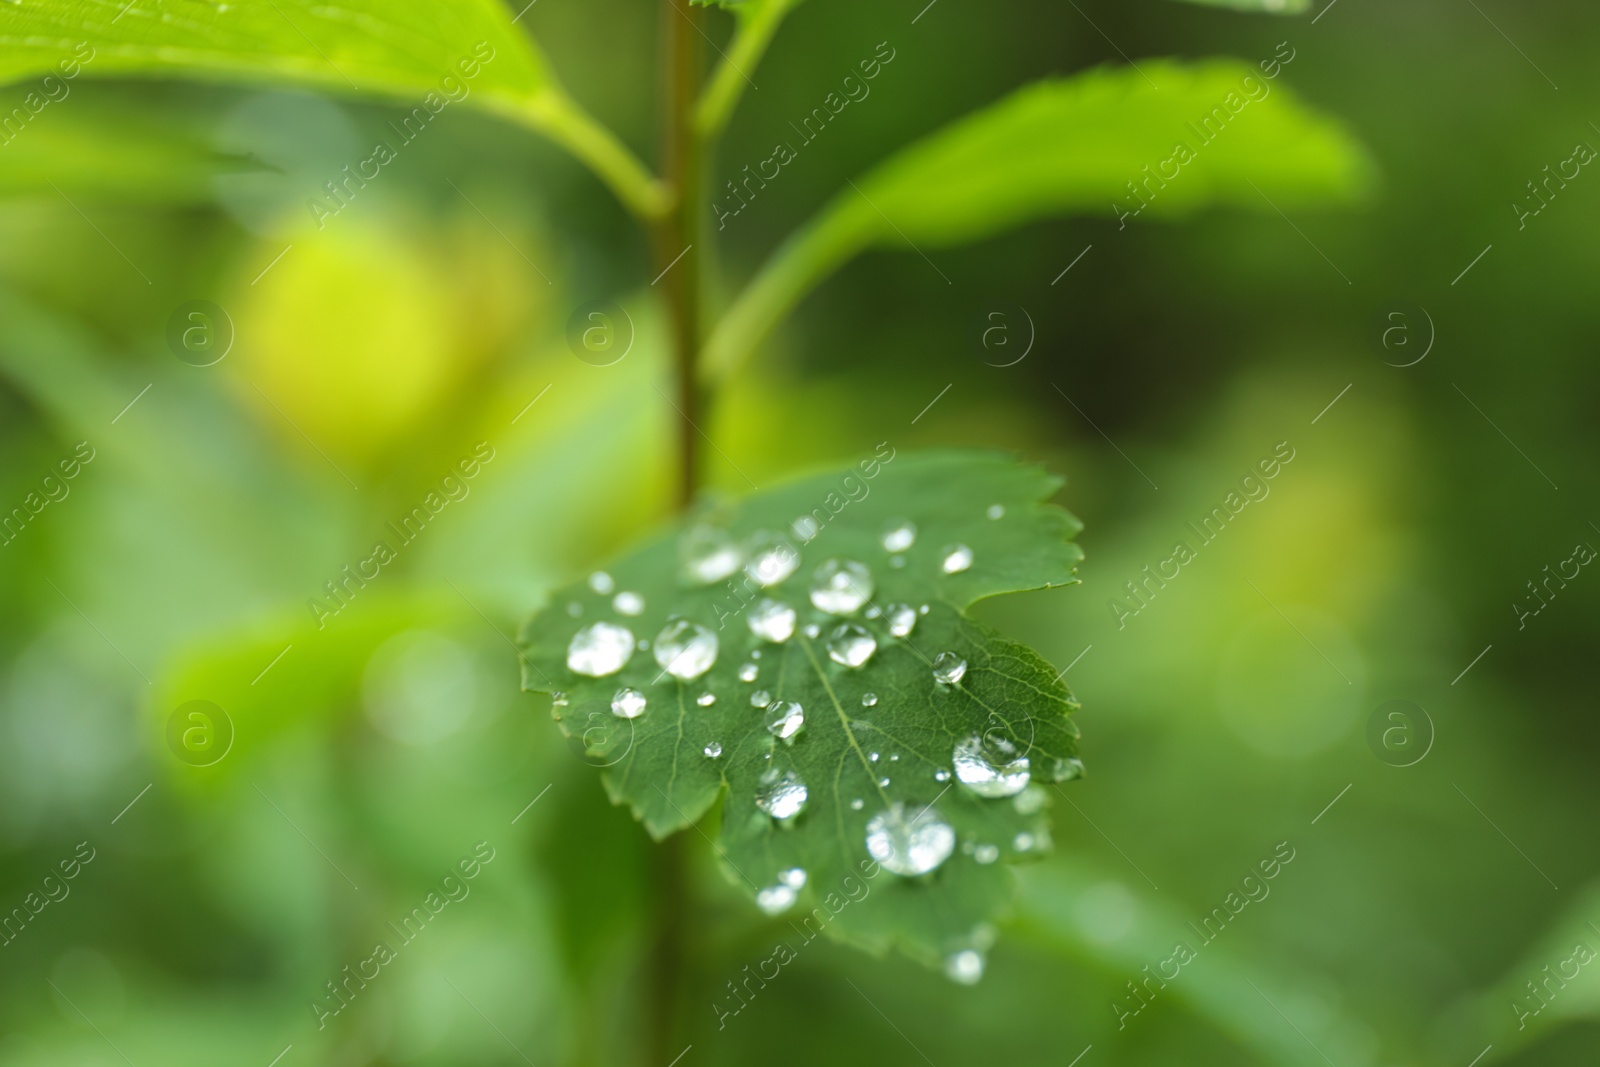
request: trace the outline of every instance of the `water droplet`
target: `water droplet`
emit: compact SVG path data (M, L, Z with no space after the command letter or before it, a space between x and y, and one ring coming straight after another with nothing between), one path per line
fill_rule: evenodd
M747 683L754 682L758 675L759 669L755 663L745 663L738 669L738 676L740 680Z
M618 689L612 700L611 707L613 714L621 718L630 719L636 718L643 714L646 709L647 699L644 694L633 688Z
M698 695L696 702L698 706L705 707L713 705L716 701L715 695L708 691Z
M889 564L893 569L902 569L906 564L906 557L902 555L895 555L890 557Z
M819 525L813 517L809 515L798 517L791 525L791 531L802 544L808 543L816 537L820 529Z
M743 561L742 552L724 531L710 526L699 526L690 530L683 536L680 547L684 575L691 583L702 585L722 580L738 570Z
M755 797L756 806L781 822L792 818L802 810L809 795L805 783L792 771L779 772L775 769L770 769L762 775Z
M569 703L568 695L563 691L555 691L551 694L552 700L552 708L568 707Z
M1025 832L1020 832L1014 837L1013 844L1015 850L1025 852L1030 850L1034 847L1035 839L1031 833Z
M943 554L942 570L947 574L959 573L966 570L972 565L973 559L972 549L961 543L945 547Z
M864 613L865 618L871 620L876 619L882 616L882 610L875 604L869 604Z
M891 779L887 776L879 780L879 787L887 788L891 783Z
M891 553L900 553L910 549L916 540L917 529L914 523L905 519L896 519L889 522L882 533L881 542L884 549Z
M610 595L616 586L613 579L608 573L602 571L597 571L589 576L588 585L593 592L600 595Z
M796 624L796 610L788 604L769 598L763 598L751 608L746 619L750 631L761 640L776 643L786 642L792 637Z
M871 692L866 692L861 699L861 705L864 707L871 707L876 705L878 701L876 694Z
M1000 853L999 847L993 844L981 844L975 848L973 854L974 858L979 864L988 865L998 860Z
M759 708L766 708L771 702L771 695L767 690L754 690L749 698L751 706Z
M771 734L791 745L795 737L804 727L805 720L802 706L796 702L778 701L769 706L767 710L767 729Z
M982 736L974 734L956 744L952 753L956 777L970 790L980 796L990 798L1014 796L1026 788L1031 778L1028 758L1020 754L1016 745L993 730Z
M918 616L916 610L907 604L896 604L889 607L885 613L891 635L898 638L908 637L914 630Z
M1085 772L1085 767L1081 760L1075 757L1055 760L1052 764L1052 775L1056 781L1068 781L1077 779L1083 776Z
M953 851L956 843L954 830L929 806L908 817L903 803L895 802L887 809L872 817L866 826L866 848L872 858L893 873L904 876L918 876L932 871L945 861Z
M583 605L575 601L569 603L566 610L569 616L574 618L582 616L583 611Z
M788 909L798 897L798 892L806 884L807 874L802 868L792 868L778 873L778 883L757 892L757 905L768 915L779 914Z
M769 531L763 531L756 534L750 541L750 558L745 570L749 577L764 587L774 585L788 578L799 567L801 560L798 550L780 535Z
M752 649L749 654L752 660L760 660L762 653L760 649Z
M827 647L829 656L834 662L852 668L860 668L870 659L877 649L876 639L869 632L859 625L847 623L838 626L831 632Z
M579 630L569 644L567 663L569 668L577 673L592 677L603 677L617 672L629 661L633 651L634 635L625 627L611 622L597 622Z
M705 746L703 751L706 757L714 759L720 757L723 751L721 743L714 741Z
M876 752L871 752L868 756L869 762L876 762L880 759L880 754Z
M635 592L625 591L617 594L613 600L613 608L620 614L627 616L638 616L645 610L645 600L641 595Z
M813 623L807 625L802 629L806 637L814 639L818 637L820 633L820 625Z
M999 504L992 504L986 511L987 517L992 520L997 520L1003 517L1005 513L1005 509L1003 505Z
M858 811L863 809L865 801L860 798L856 798L851 801L850 804L851 809Z
M1035 814L1043 809L1048 798L1044 789L1037 784L1032 784L1017 795L1013 801L1013 806L1019 814L1028 815Z
M944 965L945 974L955 982L965 985L974 985L979 982L984 973L985 961L982 954L972 949L966 949L954 953L946 958Z
M929 614L931 609L929 604L923 603L918 610L920 615L925 616Z
M656 636L653 654L658 664L668 673L682 680L692 680L704 674L716 662L719 646L717 635L703 626L685 619L674 619Z
M890 762L895 762L899 761L900 757L899 753L892 753L889 757Z
M933 674L935 681L942 684L951 685L958 683L964 676L968 666L965 660L953 652L946 651L939 654L933 662Z
M810 590L810 599L817 608L831 615L852 615L871 599L874 589L874 581L868 568L860 562L834 559L824 563L815 571Z
M934 776L936 781L941 783L948 781L951 775L951 772L942 768L935 771Z

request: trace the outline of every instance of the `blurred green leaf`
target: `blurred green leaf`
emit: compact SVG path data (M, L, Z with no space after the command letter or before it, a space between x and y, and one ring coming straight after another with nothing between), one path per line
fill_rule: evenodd
M1141 210L1136 184L1154 215L1179 217L1207 206L1223 204L1271 210L1271 201L1281 205L1349 199L1367 184L1369 166L1358 144L1335 122L1316 114L1248 65L1226 59L1193 64L1153 59L1136 68L1100 68L1072 78L1036 83L913 144L850 185L780 247L735 303L708 344L703 363L709 376L726 375L819 282L863 250L875 246L934 248L980 240L1039 218L1070 213L1128 217Z
M1061 483L1042 470L992 454L936 453L897 459L880 447L878 457L846 472L814 477L723 505L619 561L611 572L561 590L524 631L526 689L563 692L553 712L605 773L607 788L659 838L693 824L725 793L720 849L733 877L770 912L787 911L804 870L805 900L837 902L873 856L891 871L868 897L842 911L830 931L877 950L897 943L919 959L937 960L972 944L1008 900L1009 874L995 859L1017 860L1039 853L1049 843L1042 791L1028 780L1060 781L1077 775L1075 702L1045 660L964 614L973 601L996 594L1072 582L1081 551L1071 541L1080 524L1062 509L1042 503ZM982 783L972 762L961 786L951 776L954 749L971 744L1010 774ZM597 629L614 634L626 665L585 664L574 654ZM668 641L684 625L715 656L712 664ZM888 854L867 841L875 824L912 840ZM884 544L885 532L914 524L914 544L892 553ZM860 563L820 593L819 585L841 560ZM935 678L954 656L965 668L947 682ZM971 568L948 562L965 545ZM765 612L786 607L786 626Z
M648 215L664 208L665 195L624 146L586 114L561 89L542 55L513 23L508 9L496 0L347 0L336 6L308 0L244 0L222 5L200 0L143 0L122 4L45 0L36 4L0 6L0 83L40 77L45 85L64 84L79 75L177 77L299 86L347 94L414 101L422 125L454 102L485 109L542 131L591 166L635 210Z
M147 107L100 99L79 101L42 114L48 121L31 122L3 147L5 167L0 168L0 196L42 192L53 197L60 193L152 203L206 202L215 196L214 180L220 175L259 170L257 162L219 152L210 144L210 130L196 117L169 110L153 116ZM24 94L16 88L0 94L0 116L23 104Z
M732 40L704 90L695 110L695 124L702 137L713 137L725 126L754 71L785 17L801 0L691 0L708 6L715 4L731 10L737 17L738 24Z

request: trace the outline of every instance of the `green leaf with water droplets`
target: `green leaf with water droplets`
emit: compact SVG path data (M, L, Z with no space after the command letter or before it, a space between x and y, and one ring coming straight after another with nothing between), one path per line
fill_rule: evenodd
M1074 701L1055 669L1030 648L1007 639L965 612L979 598L1076 582L1078 520L1047 501L1062 483L1040 468L993 453L951 452L900 455L884 446L857 466L714 504L595 574L558 592L522 632L525 688L555 695L553 713L576 750L602 771L607 789L658 838L685 829L723 802L716 846L729 876L766 910L879 951L896 944L913 955L973 978L1012 888L1007 863L1034 857L1049 847L1047 785L1079 775Z

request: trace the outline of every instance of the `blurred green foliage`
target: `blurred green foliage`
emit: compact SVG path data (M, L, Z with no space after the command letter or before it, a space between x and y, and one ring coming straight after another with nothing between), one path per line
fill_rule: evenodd
M1584 941L1600 947L1595 846L1581 819L1596 801L1589 647L1598 611L1583 574L1520 630L1513 605L1593 529L1594 308L1585 291L1600 208L1580 177L1522 230L1512 204L1592 131L1594 13L1579 5L1323 5L1314 23L1176 5L857 6L814 0L791 12L724 137L715 178L731 180L884 39L900 50L893 69L721 235L727 295L852 175L1027 82L1154 55L1297 56L1277 83L1359 136L1377 165L1377 195L1362 210L1221 210L1170 224L1075 219L928 254L869 251L820 287L725 388L704 427L711 481L733 493L877 444L1005 446L1070 476L1060 500L1086 521L1084 586L988 604L978 614L1070 670L1091 776L1054 809L1056 853L1025 873L1019 905L978 986L801 936L749 908L690 836L695 913L685 1064L1004 1060L1092 1064L1469 1064L1588 1064L1599 1032L1595 968L1530 993ZM644 249L615 198L574 161L489 116L449 110L322 228L306 202L386 136L403 109L288 92L80 78L0 151L0 503L18 507L85 440L96 457L3 548L0 636L0 905L48 900L1 949L0 1064L455 1064L627 1062L639 1046L638 969L653 847L517 682L516 625L555 587L636 541L672 509L670 377ZM568 90L647 158L652 152L655 15L633 1L525 12ZM324 630L304 606L482 440L497 458ZM497 856L325 1031L309 1007L482 840ZM1109 608L1284 440L1297 457L1122 628ZM627 359L605 368L575 360L563 338L572 309L598 298L628 307L637 336ZM217 702L238 727L231 751L211 768L180 764L164 741L172 709L196 697ZM1395 768L1368 748L1367 719L1390 698L1425 707L1437 736L1422 762ZM226 359L195 368L166 347L169 316L196 298L226 309L236 338ZM1285 840L1297 857L1204 948L1188 933ZM721 1030L712 1003L786 938L797 960ZM989 313L1021 307L1038 327L1029 357L1008 368L981 344ZM1177 940L1197 955L1120 1030L1117 1004ZM1379 340L1400 307L1425 307L1438 338L1412 367ZM81 841L95 858L61 881Z

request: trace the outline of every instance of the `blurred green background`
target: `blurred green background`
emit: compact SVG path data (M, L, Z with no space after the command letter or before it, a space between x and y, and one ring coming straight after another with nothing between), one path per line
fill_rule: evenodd
M959 444L1009 448L1069 477L1060 500L1085 520L1083 585L990 603L980 613L1071 671L1090 776L1056 806L1055 855L1021 873L1017 907L976 987L819 941L721 1030L711 1002L786 931L745 904L691 837L697 917L684 1066L709 1063L1592 1064L1600 1032L1599 968L1553 982L1579 941L1600 949L1592 642L1600 604L1582 572L1531 617L1533 583L1600 535L1594 476L1599 180L1582 173L1521 229L1512 204L1581 142L1600 146L1595 12L1585 5L1337 0L1312 22L1149 2L932 6L810 0L781 33L721 148L717 178L734 178L882 40L898 53L871 89L719 236L730 288L845 181L894 148L1037 77L1153 55L1268 57L1286 40L1296 55L1281 81L1355 131L1377 161L1378 191L1357 211L1212 212L1180 224L1061 221L933 256L873 252L825 283L720 396L706 422L709 481L732 492L872 450ZM0 152L0 506L17 507L84 441L94 457L0 551L0 905L9 913L76 854L94 857L0 951L0 1065L628 1063L641 1043L638 975L652 846L560 739L544 700L518 694L515 631L549 589L628 545L672 511L674 418L646 247L610 194L557 150L487 117L449 112L322 230L309 223L305 195L367 147L396 111L306 94L79 79L68 100ZM538 4L524 15L574 93L648 158L653 154L656 11L638 0ZM323 1031L307 1004L481 841L496 857L414 945ZM320 632L305 603L482 441L494 457L403 555ZM1110 606L1281 441L1295 451L1270 488L1123 626ZM1121 1029L1113 1005L1281 843L1294 851L1270 888ZM638 333L628 357L606 368L577 360L563 338L573 309L599 298L627 307ZM174 708L196 698L224 707L238 731L227 757L202 769L175 760L164 736ZM192 299L225 308L236 335L226 359L195 368L168 349L168 319ZM1028 357L1008 367L979 341L989 312L1022 308L1038 329ZM1380 742L1391 700L1411 701L1421 761ZM92 155L53 190L32 177L65 151Z

